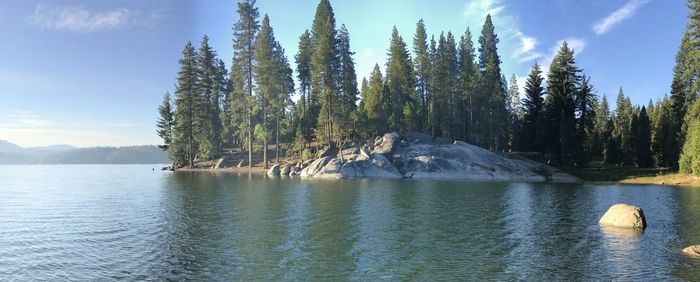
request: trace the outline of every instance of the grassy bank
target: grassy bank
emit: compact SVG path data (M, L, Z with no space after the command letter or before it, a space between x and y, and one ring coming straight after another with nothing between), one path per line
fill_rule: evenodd
M576 169L569 172L587 182L614 182L640 184L682 185L700 187L700 177L693 176L680 173L671 172L669 168L642 168L627 166L605 166L603 167Z

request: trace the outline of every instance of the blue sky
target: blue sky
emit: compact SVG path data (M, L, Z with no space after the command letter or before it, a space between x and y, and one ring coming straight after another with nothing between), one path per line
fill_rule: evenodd
M78 146L156 144L160 141L155 134L156 109L166 91L173 91L181 51L188 40L198 43L204 33L208 34L215 49L229 66L232 54L231 26L237 19L235 1L214 0L208 1L141 0L119 1L36 1L8 0L0 4L0 33L5 38L0 46L0 138L24 146L40 146L54 144L69 144ZM345 24L350 33L359 78L367 76L376 62L384 66L392 26L396 25L404 39L411 44L417 20L424 18L429 34L451 31L459 38L469 26L477 41L485 15L491 12L500 41L499 47L504 75L515 74L521 82L535 60L547 67L555 50L565 40L575 49L577 62L591 78L599 95L605 94L613 101L619 87L623 87L634 103L644 103L669 92L675 54L687 20L686 2L681 0L607 0L585 1L566 0L520 1L487 0L467 1L412 1L332 0L337 25ZM300 34L311 26L317 1L283 0L258 0L260 14L268 14L276 35L292 62Z

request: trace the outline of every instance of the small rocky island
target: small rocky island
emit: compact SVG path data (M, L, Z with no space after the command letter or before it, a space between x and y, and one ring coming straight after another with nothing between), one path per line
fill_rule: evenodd
M434 139L429 135L414 133L403 135L393 132L384 135L365 145L342 150L322 150L314 160L272 166L268 172L268 176L288 176L306 178L340 179L347 178L385 178L444 179L480 180L544 182L545 181L562 182L580 182L581 180L558 169L521 156L502 153L495 153L465 142L439 138Z

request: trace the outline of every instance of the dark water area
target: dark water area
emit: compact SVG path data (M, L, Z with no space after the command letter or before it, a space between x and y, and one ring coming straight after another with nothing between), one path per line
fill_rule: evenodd
M146 165L69 165L65 166L0 166L0 281L27 280L284 280L300 281L313 280L545 280L700 280L700 259L688 257L680 252L683 247L700 243L700 188L626 185L388 180L332 180L268 179L262 176L233 174L153 171ZM596 223L610 205L620 202L641 206L647 218L648 228L641 233L602 228Z

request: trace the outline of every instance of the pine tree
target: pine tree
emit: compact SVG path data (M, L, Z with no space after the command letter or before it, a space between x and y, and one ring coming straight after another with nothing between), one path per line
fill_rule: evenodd
M479 111L479 95L478 91L479 75L475 61L475 51L473 45L471 31L467 28L466 32L461 36L458 52L458 67L459 71L458 92L461 97L463 105L462 125L461 134L463 140L470 142L478 142L478 136L477 132L479 132L477 118Z
M681 172L698 176L700 176L700 99L695 99L694 103L690 107L685 119L687 126L687 131L686 138L679 161L679 168Z
M335 146L334 137L335 131L334 126L337 122L334 111L337 106L339 93L338 84L338 75L341 64L339 59L336 40L335 20L333 10L328 0L321 0L317 7L316 14L312 26L311 32L314 49L312 57L312 69L311 73L312 81L312 95L319 98L320 110L318 117L318 126L319 134L316 134L316 138L320 141L325 143L331 148Z
M195 134L199 145L198 150L199 156L204 159L212 159L220 157L223 151L223 147L221 137L221 126L219 102L220 88L220 80L218 67L218 60L215 53L208 44L208 36L204 35L201 42L201 46L198 55L198 76L200 96L195 107L196 112L195 117L196 129Z
M520 132L520 128L519 127L522 116L522 111L519 90L515 73L511 77L507 91L508 98L507 103L509 126L509 134L508 138L509 142L509 147L511 151L515 151L519 149L519 141L517 137Z
M647 112L646 107L642 106L642 107L637 115L635 115L635 124L633 127L634 131L634 135L635 141L634 140L636 154L635 157L635 163L640 167L649 167L652 165L651 144L651 130L649 118Z
M673 148L669 147L670 140L676 137L672 129L672 103L668 97L664 97L663 99L657 102L655 110L655 117L652 126L651 146L653 159L656 166L668 167L672 166L674 162L673 153Z
M273 30L269 23L269 18L266 14L263 18L260 30L257 35L255 42L255 49L254 58L256 63L254 66L253 71L258 89L258 97L262 118L261 137L263 144L263 168L267 169L268 161L268 144L269 138L268 133L270 129L268 119L271 116L276 116L275 102L282 91L281 87L282 81L281 68L277 52L280 48L275 39Z
M423 130L429 130L428 119L429 121L429 107L428 105L429 97L430 65L430 57L429 48L427 40L427 35L423 19L420 19L416 25L416 32L413 41L413 52L415 55L413 62L416 86L417 98L419 103L418 108L418 115L421 117L419 127Z
M163 145L157 146L162 149L167 151L170 145L172 144L173 134L172 134L174 122L173 111L171 105L170 93L166 92L163 98L162 104L158 107L159 117L156 124L157 128L157 134L163 141Z
M594 140L593 127L595 111L594 105L595 105L597 97L594 89L590 82L590 77L583 75L582 74L578 91L575 96L577 121L576 122L576 135L574 141L576 150L576 156L575 161L580 166L591 160L589 152L593 151Z
M290 95L295 92L295 87L293 77L293 71L285 54L284 50L278 42L276 42L274 51L274 81L275 91L271 101L275 122L275 148L276 152L275 157L275 163L280 163L280 133L282 126L281 124L286 121L286 109L291 103Z
M338 50L339 60L341 65L339 69L339 82L340 86L339 105L337 112L337 126L341 140L346 140L352 132L352 120L349 118L352 112L357 108L356 103L358 99L357 80L354 61L352 57L355 53L350 50L350 36L344 24L338 31Z
M544 152L544 135L542 122L544 107L544 101L543 97L545 88L542 85L544 79L539 65L536 62L531 69L525 84L524 93L525 91L525 98L523 99L524 117L522 144L523 150L528 151Z
M390 102L388 105L390 110L389 121L389 129L396 131L406 129L410 130L417 130L417 113L415 109L415 102L414 77L412 71L412 61L402 37L398 35L399 34L395 26L392 31L390 46L386 66L386 83L388 87Z
M433 138L437 136L438 129L437 128L438 124L437 119L437 105L436 101L437 93L437 86L439 78L437 75L439 75L439 57L437 43L432 35L429 48L429 54L431 63L428 82L428 112L429 110L428 118L428 126L430 133Z
M479 40L479 68L481 72L482 84L482 90L485 96L485 102L484 112L480 118L482 125L484 141L482 145L490 148L496 152L505 148L507 132L507 124L506 95L501 77L502 75L500 67L501 61L497 51L497 45L499 41L495 31L490 14L488 14L484 23Z
M232 95L237 102L232 104L233 108L232 111L236 116L232 118L232 123L236 126L245 139L248 149L248 166L252 168L253 138L255 103L253 97L253 74L255 43L255 36L260 27L258 22L259 14L257 7L255 7L255 0L245 0L238 3L238 9L239 21L235 23L233 28L234 42L233 46L234 52L232 68L232 78L234 91Z
M220 95L221 98L219 107L221 111L220 116L222 130L221 135L223 147L231 147L235 146L237 141L235 137L235 129L232 124L233 115L234 115L232 111L233 107L232 103L234 102L232 97L233 87L230 80L230 75L223 61L219 58L218 63L218 79Z
M579 90L578 86L580 79L579 73L581 71L576 67L574 57L574 51L570 49L565 41L552 61L548 75L547 95L545 101L545 106L546 130L547 135L546 142L548 148L547 151L557 157L557 161L563 166L570 166L576 149L575 138L575 126L576 122L575 115L576 108L575 97Z
M297 106L301 111L300 118L300 126L299 130L301 137L302 147L305 147L306 142L310 141L312 132L311 128L315 128L315 120L311 117L318 117L317 106L317 100L313 97L310 96L311 78L311 59L313 52L311 37L311 35L307 29L299 38L298 52L295 56L295 60L297 69L297 78L299 82L300 99Z
M618 151L620 155L622 163L627 164L631 164L633 161L634 152L633 139L631 128L634 111L629 98L625 96L621 87L616 100L617 105L615 118L613 119L614 125L613 134L613 138L616 138L619 147Z
M606 95L603 95L601 102L596 105L595 109L593 125L594 143L591 152L593 156L601 158L604 162L608 162L606 147L612 134L612 128L609 126L611 121L609 104Z
M180 67L177 80L174 117L173 136L173 144L169 148L169 153L174 167L188 166L193 167L198 145L195 138L196 128L195 116L196 114L196 106L199 100L199 90L197 86L197 55L194 47L189 41L183 51L183 58L179 61Z
M365 114L366 113L369 125L368 127L371 134L376 135L380 134L388 129L388 125L387 122L389 117L388 112L388 104L384 89L384 80L379 66L376 63L371 74L367 89L363 90L362 94L363 94L362 101Z

